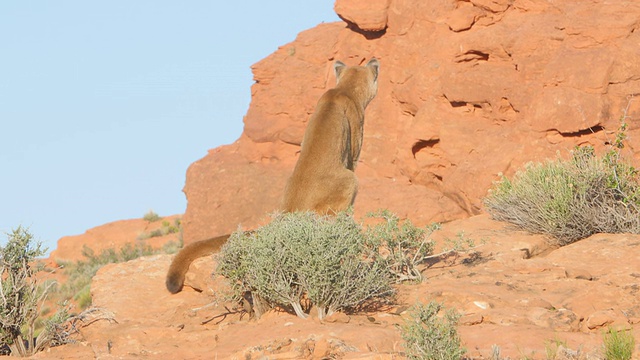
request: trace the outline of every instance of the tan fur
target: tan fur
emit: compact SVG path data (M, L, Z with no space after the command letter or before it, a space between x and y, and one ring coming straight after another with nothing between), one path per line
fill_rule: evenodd
M349 67L339 61L335 62L336 87L324 93L319 100L314 113L309 120L302 142L300 156L285 189L282 207L282 212L307 211L311 210L321 214L332 214L345 210L353 204L357 191L357 179L354 173L362 146L365 108L377 93L377 81L379 62L373 58L366 66L355 66ZM167 275L166 282L167 289L173 294L181 291L186 273L192 261L218 250L227 240L229 235L218 237L197 242L183 248L173 261Z
M336 62L335 69L337 81L336 87L326 92L319 100L314 113L309 120L303 140L299 159L285 189L282 210L288 212L312 210L322 214L339 212L348 208L354 201L357 191L357 181L354 171L360 154L363 137L364 113L366 106L377 94L377 84L378 62L374 58L364 67L347 67L340 62Z
M200 241L190 244L182 249L174 258L168 271L165 284L169 291L174 294L181 291L182 289L185 277L191 263L196 259L219 250L226 242L231 235L224 235L217 237Z

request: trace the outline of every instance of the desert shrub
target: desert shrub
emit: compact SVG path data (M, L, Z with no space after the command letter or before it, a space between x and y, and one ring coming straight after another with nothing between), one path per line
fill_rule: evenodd
M424 228L415 227L410 220L400 221L397 215L393 214L387 210L380 210L367 215L368 218L377 218L379 221L367 226L364 234L366 246L370 249L372 254L381 258L386 262L388 269L393 275L397 282L409 280L421 281L421 273L418 266L433 254L435 243L429 237L433 231L439 229L439 224L433 224Z
M52 339L57 338L56 329L53 325L65 320L63 315L57 314L36 337L36 326L42 305L47 296L52 283L39 284L34 275L40 267L35 258L45 254L46 250L41 248L41 243L33 241L33 235L23 228L19 227L8 234L7 244L0 249L0 345L8 346L13 356L29 356L43 349L51 343Z
M164 236L170 234L179 233L181 230L181 223L180 219L176 219L172 225L168 220L163 220L161 224L161 228L148 232L141 233L137 238L137 240L144 240L155 237L159 237ZM152 221L160 220L159 216L158 219Z
M276 215L271 223L253 232L248 233L240 231L235 232L221 251L217 272L228 278L238 298L247 292L273 306L291 307L299 317L307 317L300 301L307 299L318 308L318 314L321 318L341 309L358 306L370 299L387 297L393 293L389 271L382 259L372 255L369 248L365 246L365 237L360 225L355 222L349 213L341 213L334 217L320 216L309 211Z
M71 336L73 332L69 330L70 322L73 316L70 313L71 305L67 302L63 302L59 304L58 311L50 317L43 321L44 327L44 331L47 335L50 346L57 346L73 342Z
M169 241L165 243L162 247L161 252L165 254L174 254L178 252L183 246L183 241L181 236L177 241Z
M159 215L152 210L149 210L148 212L144 214L143 219L146 221L151 222L155 222L163 218L159 216Z
M529 164L523 171L517 172L512 180L503 178L494 185L484 202L488 211L494 219L509 222L529 232L550 235L558 245L565 245L586 237L595 233L640 233L640 185L637 170L621 159L619 149L612 150L603 156L596 156L592 147L579 147L574 150L570 160L557 159L540 164Z
M606 360L630 360L635 346L635 340L632 332L630 331L610 329L607 333L604 334L604 354Z
M408 359L460 360L466 352L461 346L461 341L456 328L459 316L453 309L445 310L442 304L433 301L426 305L419 303L410 311L410 318L401 326L401 334L405 344L405 354ZM442 318L438 316L442 309L443 310Z
M145 256L152 255L157 253L151 246L145 243L126 243L120 250L115 262L125 262Z
M163 235L171 234L179 232L181 228L181 223L180 219L175 219L174 224L172 224L168 221L164 220L163 222L162 220L162 226L161 230Z

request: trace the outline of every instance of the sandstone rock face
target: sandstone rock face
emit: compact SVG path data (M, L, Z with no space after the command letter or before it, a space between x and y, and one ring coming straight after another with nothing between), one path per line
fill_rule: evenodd
M253 66L254 80L251 105L246 115L244 133L235 144L215 149L188 169L185 188L188 204L184 220L185 243L234 231L240 223L247 229L261 224L268 213L278 208L285 181L292 170L307 121L322 93L333 86L332 61L339 59L351 65L361 64L373 56L381 61L379 93L367 109L361 160L356 172L361 184L355 206L356 215L384 207L419 224L457 219L481 213L481 199L501 173L510 176L527 162L555 157L557 152L566 157L575 145L591 144L601 151L612 141L622 115L629 115L629 139L623 155L632 160L640 150L640 129L636 121L640 115L640 102L631 98L640 92L640 24L640 4L636 1L596 2L528 0L478 0L464 1L338 0L334 8L348 23L325 23L302 33L293 41Z
M348 23L365 32L376 32L385 30L387 26L387 14L390 3L390 0L336 0L334 8L335 12L344 20Z

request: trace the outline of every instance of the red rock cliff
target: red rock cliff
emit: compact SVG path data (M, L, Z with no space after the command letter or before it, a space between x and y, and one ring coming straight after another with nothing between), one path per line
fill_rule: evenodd
M640 2L623 0L606 3L565 0L472 0L468 1L338 0L334 7L344 22L323 24L302 33L296 39L252 67L255 82L242 136L234 144L217 148L189 167L184 190L189 203L183 220L185 243L236 230L239 223L247 229L256 226L278 207L284 184L294 165L306 123L320 95L335 84L330 64L337 58L353 66L376 56L381 64L378 96L367 108L364 143L357 173L361 187L355 204L356 216L377 208L387 208L420 224L461 218L481 212L481 200L500 172L510 176L525 163L554 157L558 151L565 155L577 144L590 144L601 150L612 139L631 97L640 91ZM630 129L625 155L631 159L640 151L640 99L631 102L628 111Z

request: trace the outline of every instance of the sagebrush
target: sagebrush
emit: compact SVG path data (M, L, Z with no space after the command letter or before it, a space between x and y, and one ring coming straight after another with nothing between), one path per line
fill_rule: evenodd
M154 222L158 221L162 219L159 215L152 210L149 210L148 212L144 214L143 219L144 220L150 222Z
M365 245L365 238L361 226L347 213L341 213L334 217L322 216L309 212L277 214L271 223L251 233L236 231L221 251L217 272L228 278L238 298L249 291L253 297L274 306L290 308L300 317L307 317L303 305L303 300L308 300L318 308L318 316L322 318L338 310L358 306L368 300L385 298L393 294L392 281L387 265L381 258L374 256Z
M418 266L432 255L435 247L435 242L430 239L430 235L439 228L439 224L432 224L424 228L417 227L408 219L401 222L398 216L385 209L367 214L367 218L375 220L373 224L367 225L364 232L364 243L373 257L380 257L387 265L396 282L411 280L420 281L422 277L421 272Z
M148 232L141 233L137 238L137 240L144 240L155 237L159 237L164 236L169 234L180 233L182 228L181 225L181 219L176 218L173 224L166 220L163 220L161 224L161 228Z
M47 322L47 326L36 334L36 325L43 303L46 298L53 283L39 283L34 274L42 268L37 261L37 258L44 255L46 251L39 242L35 241L32 234L26 229L21 226L9 233L7 244L0 249L0 346L7 345L13 356L29 356L43 349L55 340L59 340L60 334L56 333L57 325L66 320L66 313L58 313Z
M494 185L484 202L488 211L494 219L509 222L529 232L548 235L559 245L565 245L597 233L640 233L640 183L637 170L621 158L619 150L612 150L602 156L596 156L593 147L577 147L569 160L556 159L540 164L529 164L524 170L517 173L511 180L504 177Z
M404 341L405 354L408 359L453 360L460 360L467 351L461 345L461 341L456 328L460 315L452 309L444 309L443 304L432 301L425 305L421 303L416 304L410 312L410 316L401 327L401 334Z

